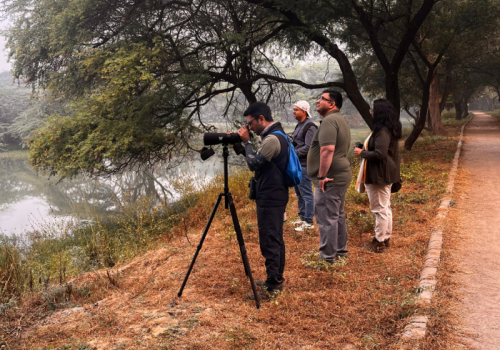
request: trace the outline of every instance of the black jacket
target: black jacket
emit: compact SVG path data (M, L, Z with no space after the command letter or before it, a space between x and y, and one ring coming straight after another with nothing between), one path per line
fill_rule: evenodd
M371 136L368 142L368 150L363 150L359 155L367 160L367 165L366 184L387 185L401 181L400 180L400 169L399 146L398 140L392 139L389 130L385 127Z
M284 181L288 159L288 143L284 136L277 134L273 134L279 138L281 149L279 155L268 162L255 172L255 176L257 180L257 193L256 202L258 206L264 206L273 207L285 205L288 203L288 187L285 186ZM265 134L260 134L263 139L274 131L280 131L284 133L284 131L280 123L278 122L273 124Z

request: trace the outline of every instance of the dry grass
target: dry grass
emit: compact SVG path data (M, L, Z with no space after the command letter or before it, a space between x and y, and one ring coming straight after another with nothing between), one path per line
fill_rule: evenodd
M390 250L384 254L367 253L358 249L373 236L373 219L369 212L367 198L349 189L346 202L349 227L348 262L325 271L305 268L318 248L318 235L316 231L297 235L290 223L295 218L296 200L293 194L287 209L289 220L284 227L287 250L286 288L280 295L257 310L254 303L244 298L251 289L244 273L238 246L229 214L221 205L182 297L176 296L214 202L221 188L209 187L198 205L187 211L182 224L168 234L179 238L164 242L161 249L151 251L127 264L119 264L108 274L105 270L85 274L71 282L73 291L87 291L70 295L73 309L51 310L41 293L24 299L18 308L6 310L0 319L10 349L83 349L87 346L93 349L300 349L396 349L401 332L410 317L419 311L415 305L416 289L426 250L430 224L444 189L450 165L446 158L447 151L454 152L457 140L445 137L418 140L412 153L402 151L404 184L401 192L393 197L394 233ZM444 265L430 324L431 335L420 347L424 349L441 349L453 339L455 313L452 306L457 299L453 284L453 263L445 259ZM230 188L235 199L253 273L256 279L265 278L264 260L260 255L254 203L247 199L247 172L238 172L231 176ZM448 126L447 135L456 136L458 126ZM54 306L64 302L64 293L59 293L56 301Z
M456 204L462 202L462 198L467 198L467 194L470 189L470 175L465 169L459 168L455 182L452 204L445 224L443 248L437 277L438 283L437 288L434 293L431 307L426 314L430 316L428 324L428 335L416 349L448 349L452 350L471 349L471 341L474 337L465 323L465 315L462 303L462 299L465 288L463 261L463 252L471 238L463 228L464 224L464 213L467 209L466 205Z

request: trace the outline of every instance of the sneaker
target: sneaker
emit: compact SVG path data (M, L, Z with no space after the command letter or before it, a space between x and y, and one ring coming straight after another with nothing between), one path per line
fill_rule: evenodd
M303 223L303 220L302 219L298 219L298 220L292 222L292 224L297 225L299 225Z
M366 251L370 251L376 253L382 253L385 251L386 247L385 243L383 242L379 242L376 238L372 238L374 239L370 242L369 243L365 243L365 249Z
M301 225L295 228L295 231L298 232L302 232L309 229L313 229L314 227L314 225L303 221Z

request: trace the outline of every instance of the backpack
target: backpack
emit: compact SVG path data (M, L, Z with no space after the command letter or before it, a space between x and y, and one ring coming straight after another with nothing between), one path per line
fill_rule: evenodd
M289 137L280 131L276 131L271 134L280 134L286 138L288 145L288 160L285 174L284 178L284 182L287 187L292 187L297 185L301 182L302 178L302 168L298 157L293 146L290 141Z

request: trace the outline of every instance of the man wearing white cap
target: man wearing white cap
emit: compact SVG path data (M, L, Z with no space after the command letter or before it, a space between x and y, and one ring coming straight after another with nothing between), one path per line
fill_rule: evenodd
M302 179L299 185L294 187L297 196L299 213L300 220L293 222L299 226L294 229L297 231L304 231L302 230L313 228L314 206L314 200L311 180L307 173L307 155L314 135L318 128L310 118L310 106L308 102L304 101L299 101L294 104L293 111L294 117L298 122L292 136L294 147L302 167Z

